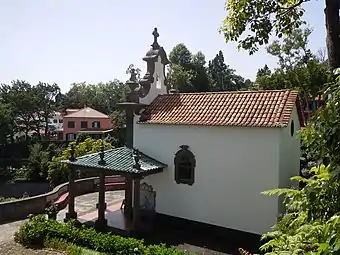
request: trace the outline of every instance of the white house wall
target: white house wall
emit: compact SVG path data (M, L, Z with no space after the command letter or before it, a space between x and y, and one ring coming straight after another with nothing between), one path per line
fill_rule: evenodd
M140 102L143 104L149 104L159 95L165 94L167 93L167 89L165 85L165 78L163 68L164 70L164 66L161 62L161 58L159 55L158 58L156 62L155 63L155 68L153 76L154 80L150 87L150 91L148 93L144 98L140 98Z
M164 172L147 177L146 181L153 186L156 192L156 209L158 213L179 217L220 226L260 234L269 231L271 226L276 223L276 218L278 210L278 198L261 195L262 191L278 187L279 155L279 148L280 128L245 128L207 127L172 125L135 124L134 147L168 165ZM179 150L179 146L184 144L189 146L196 158L195 182L192 186L181 184L176 184L174 177L174 155Z
M297 109L295 105L290 121L286 128L281 129L280 140L280 166L279 183L280 187L287 188L287 187L296 186L297 184L290 181L290 178L294 176L298 176L300 172L300 137L297 131L301 130L300 129L300 124ZM294 137L291 136L291 123L293 119L294 125ZM279 202L280 211L283 212L283 208L282 203Z

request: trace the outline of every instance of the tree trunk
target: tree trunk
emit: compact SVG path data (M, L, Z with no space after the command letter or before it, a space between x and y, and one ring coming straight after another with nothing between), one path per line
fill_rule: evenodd
M340 67L340 27L339 16L340 0L325 0L325 4L326 6L325 11L325 18L326 32L327 34L326 39L326 43L328 55L328 61L329 65L332 70Z

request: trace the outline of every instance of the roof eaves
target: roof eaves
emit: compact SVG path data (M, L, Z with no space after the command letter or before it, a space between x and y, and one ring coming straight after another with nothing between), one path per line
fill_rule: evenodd
M185 125L200 126L207 126L212 127L210 126L221 127L252 127L271 128L282 128L288 126L288 123L275 123L267 125L255 123L253 124L239 124L237 123L225 125L226 124L216 124L200 123L182 122L180 123L176 122L172 122L148 121L143 121L141 122L137 122L137 124L141 124L146 125L144 124L153 125L176 125L181 126Z

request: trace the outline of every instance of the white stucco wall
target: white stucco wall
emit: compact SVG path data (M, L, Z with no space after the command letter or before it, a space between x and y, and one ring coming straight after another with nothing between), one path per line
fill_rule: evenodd
M157 193L156 198L156 210L160 213L239 230L260 234L267 232L276 221L278 210L278 198L260 195L262 191L278 187L279 183L280 149L280 142L281 128L250 128L228 127L202 127L198 126L135 124L134 147L168 165L164 172L147 177L146 181L153 186ZM174 155L179 149L179 145L188 145L196 158L195 182L192 186L181 184L176 184L174 177Z
M165 85L164 69L164 65L161 62L161 58L162 57L158 56L158 60L155 63L155 70L153 75L154 79L154 81L151 85L150 90L147 96L143 98L140 98L140 103L145 104L149 104L159 95L165 94L167 93L167 89Z
M300 171L300 136L297 131L300 130L300 124L298 116L296 105L293 110L291 118L287 127L282 129L280 133L280 166L279 183L280 187L285 188L298 185L290 180L291 177L299 175ZM293 119L294 125L294 137L291 136L291 125ZM279 208L282 213L284 209L280 199L279 204Z

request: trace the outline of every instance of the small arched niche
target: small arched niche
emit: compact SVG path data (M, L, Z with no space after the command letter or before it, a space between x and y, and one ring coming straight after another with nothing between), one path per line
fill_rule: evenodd
M193 185L195 181L195 174L196 160L194 154L189 150L189 146L185 145L181 145L179 150L175 155L174 161L175 169L175 180L177 184L182 184Z

